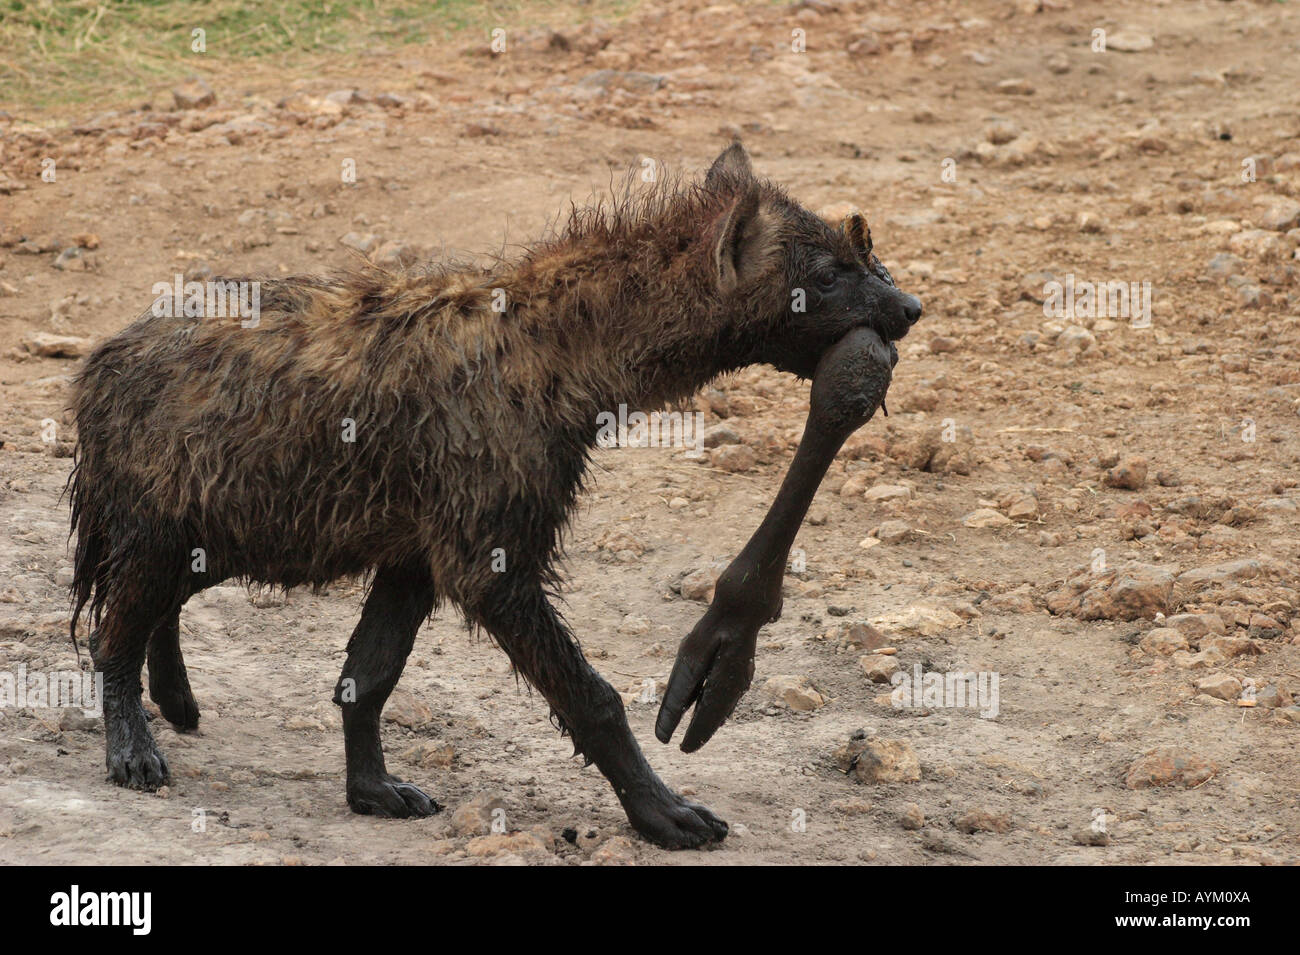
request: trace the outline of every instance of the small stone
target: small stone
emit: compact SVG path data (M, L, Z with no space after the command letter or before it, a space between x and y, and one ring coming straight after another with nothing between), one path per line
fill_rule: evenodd
M999 512L991 508L980 508L964 516L962 522L965 527L972 528L990 528L1011 525L1013 521Z
M635 865L635 847L629 839L621 836L614 836L602 843L592 854L590 860L593 865L602 866L630 866Z
M1013 122L1008 120L998 120L986 128L984 134L987 141L995 145L1003 145L1012 141L1021 135L1021 128Z
M78 337L57 335L44 332L37 332L21 340L22 348L34 356L73 359L84 357L89 352L91 344L90 340Z
M461 836L482 836L490 834L495 814L499 819L504 812L505 804L501 798L488 793L480 793L456 809L451 816L450 825L454 834Z
M216 101L215 93L205 81L197 77L192 77L173 89L172 94L176 108L181 110L200 109L213 105Z
M1104 829L1098 830L1090 826L1077 829L1072 833L1072 840L1078 845L1103 847L1110 845L1110 836Z
M1146 459L1136 455L1125 458L1107 472L1103 481L1106 486L1123 489L1136 490L1141 489L1146 483L1148 467Z
M883 542L889 544L894 544L902 542L908 539L912 532L910 527L906 522L898 520L884 521L875 532L874 536Z
M1008 95L1022 95L1026 96L1035 94L1035 88L1029 81L1023 78L1010 78L998 82L996 86L996 92Z
M1222 618L1218 614L1210 613L1185 613L1171 616L1165 621L1166 626L1177 630L1188 638L1195 639L1211 635L1221 635L1226 633Z
M630 614L627 614L618 627L618 632L627 635L635 636L644 634L649 632L653 625L651 620L647 617Z
M588 75L578 82L577 87L582 90L607 92L613 89L619 89L634 93L649 93L657 90L664 84L664 77L660 75L635 71L622 71L610 69L604 69Z
M711 449L726 445L741 444L741 438L734 428L724 423L718 423L705 430L703 437L703 444L706 449Z
M286 729L293 731L307 731L322 732L326 730L324 723L313 717L298 715L288 717L284 724Z
M949 629L960 627L963 622L960 616L948 609L917 605L913 605L903 610L883 615L871 620L874 626L887 633L903 633L925 637L934 636Z
M711 465L725 471L732 472L744 472L750 470L758 462L755 453L749 446L742 444L733 444L724 446L714 450L710 459Z
M384 708L383 715L384 720L412 729L423 727L432 721L433 713L428 705L416 699L411 693L398 689L391 694Z
M1291 695L1285 687L1275 684L1268 684L1263 689L1256 691L1255 698L1256 704L1260 707L1272 709L1290 707L1293 701Z
M63 707L60 713L58 726L61 731L74 731L99 732L102 727L102 717L87 716L82 709L75 707Z
M710 566L692 571L683 578L680 585L681 596L687 599L708 602L712 600L714 588L723 568Z
M1017 493L1011 495L1000 502L999 506L1003 508L1008 518L1014 521L1026 521L1033 520L1037 517L1039 510L1038 500L1033 494L1025 493Z
M1300 202L1284 198L1276 198L1259 213L1252 217L1259 228L1275 232L1285 232L1300 224Z
M918 782L921 777L919 759L909 742L858 738L850 741L835 751L833 757L842 772L852 773L857 781L864 784L899 782Z
M1106 49L1130 53L1141 52L1152 48L1154 44L1153 37L1132 29L1122 29L1106 34Z
M1012 822L1009 814L997 814L981 809L975 809L960 815L953 820L954 827L963 833L972 834L979 832L1006 833L1012 828Z
M894 674L898 672L899 666L896 657L888 655L870 654L860 657L859 662L869 681L876 684L888 684Z
M765 685L765 692L771 698L782 702L791 709L798 712L808 712L823 706L827 701L825 697L813 687L807 676L775 675L768 679Z
M872 811L873 806L870 801L859 798L844 798L831 801L830 808L834 811L846 815L864 815Z
M1240 696L1242 685L1239 679L1227 674L1215 674L1198 680L1195 685L1198 692L1223 700L1235 700Z
M885 637L873 626L863 623L851 623L843 626L839 643L849 649L870 650L878 650L886 645Z
M868 489L863 496L865 500L876 502L899 501L909 500L912 496L911 489L903 485L878 484Z
M53 268L63 271L83 272L91 270L93 263L91 257L86 256L81 248L74 246L68 246L62 250L53 262Z
M430 740L421 740L402 753L403 758L425 769L447 769L453 766L456 756L456 749L453 743L447 742L437 742Z
M478 836L470 840L464 849L469 856L478 858L497 856L510 853L525 857L539 858L549 854L549 848L532 832L519 831L511 833L496 833Z
M377 235L370 233L348 232L339 239L339 243L345 247L353 249L367 256L379 248L381 240Z
M1072 325L1066 328L1057 336L1055 344L1058 348L1068 351L1079 353L1087 351L1097 345L1097 339L1089 330L1080 326Z
M925 815L917 803L907 803L899 817L899 824L904 830L913 831L920 830L925 824Z
M373 260L376 265L389 269L398 270L409 268L417 264L421 258L419 250L414 246L404 242L396 241L388 241L379 246L373 256Z
M1189 788L1201 785L1217 773L1217 766L1207 759L1174 747L1158 747L1141 756L1131 764L1125 776L1124 785L1131 790L1169 786L1178 786Z
M1211 649L1215 650L1222 654L1224 659L1230 659L1241 656L1248 656L1261 655L1264 651L1260 644L1250 638L1233 636L1220 635L1206 638L1201 645L1203 651Z
M1186 637L1179 630L1167 627L1153 629L1140 640L1140 648L1150 654L1168 656L1178 650L1187 650L1189 646Z

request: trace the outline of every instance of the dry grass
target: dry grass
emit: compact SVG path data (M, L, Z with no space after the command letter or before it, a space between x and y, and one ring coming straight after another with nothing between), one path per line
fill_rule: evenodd
M364 55L379 55L415 44L453 40L467 31L482 30L486 44L489 31L497 26L516 31L543 24L563 25L598 16L616 18L631 0L509 0L489 3L473 0L104 0L0 0L0 106L17 113L91 101L108 105L148 96L192 74L219 74L238 69L275 69L291 75L321 75L334 63ZM203 29L206 52L191 50L195 29Z

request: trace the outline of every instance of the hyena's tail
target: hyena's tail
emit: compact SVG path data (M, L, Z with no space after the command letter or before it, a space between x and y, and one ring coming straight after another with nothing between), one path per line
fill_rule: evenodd
M70 637L79 659L79 649L76 636L78 622L83 609L90 603L90 617L92 625L98 619L105 590L105 578L106 538L99 520L101 510L92 497L93 491L84 447L79 442L74 454L74 465L65 490L71 502L71 518L70 535L76 535L70 598L72 605L70 624Z

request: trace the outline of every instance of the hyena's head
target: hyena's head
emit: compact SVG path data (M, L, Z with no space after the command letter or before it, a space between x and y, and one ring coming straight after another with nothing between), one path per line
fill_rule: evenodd
M902 338L922 315L920 299L899 290L873 251L870 233L862 216L853 213L835 227L789 198L778 186L755 177L746 150L738 142L720 154L706 177L704 188L724 198L724 210L714 227L713 267L721 299L745 326L744 334L756 344L756 360L810 378L822 354L852 328L866 325L890 343Z

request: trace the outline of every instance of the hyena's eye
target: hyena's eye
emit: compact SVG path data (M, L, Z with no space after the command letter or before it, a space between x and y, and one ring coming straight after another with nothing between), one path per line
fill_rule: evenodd
M818 273L815 279L817 287L822 291L829 291L835 288L839 280L839 273L833 269L827 269Z

